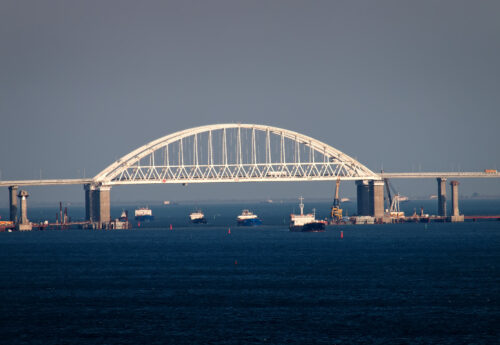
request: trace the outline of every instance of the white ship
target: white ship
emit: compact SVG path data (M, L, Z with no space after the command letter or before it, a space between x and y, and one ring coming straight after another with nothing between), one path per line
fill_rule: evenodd
M303 201L303 196L298 199L301 201L299 205L300 207L300 214L290 214L290 225L289 227L290 231L316 232L325 230L325 221L316 220L315 216L315 212L308 214L303 213L304 206Z
M146 207L141 207L143 208L136 209L135 212L135 220L142 221L147 221L154 220L154 216L152 214L152 210Z
M409 198L408 197L397 194L393 197L396 198L397 198L399 202L405 202L409 201Z
M190 219L192 223L199 224L206 224L207 222L205 217L203 213L199 210L198 210L195 212L190 213Z

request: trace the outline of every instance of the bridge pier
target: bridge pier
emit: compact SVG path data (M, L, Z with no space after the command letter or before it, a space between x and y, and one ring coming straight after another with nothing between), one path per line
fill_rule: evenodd
M85 184L84 186L85 196L85 220L93 222L96 221L94 213L94 206L93 199L94 195L93 195L95 188L93 185L89 184Z
M100 186L97 191L99 196L98 198L99 216L99 223L102 225L106 226L110 221L111 220L110 215L110 191L111 187L107 186Z
M459 182L454 180L450 182L452 194L452 207L451 222L463 222L464 220L464 215L460 215L459 213L458 200L458 188Z
M443 217L447 217L446 202L446 178L437 178L438 188L438 215Z
M374 217L378 220L381 220L384 216L384 180L370 180L369 198L370 210L370 215Z
M32 230L32 225L29 221L27 217L27 199L29 195L27 191L23 190L20 190L18 196L21 200L20 207L21 214L19 223L16 226L19 231L28 231Z
M357 200L358 216L371 216L379 220L383 218L384 214L384 180L359 180L356 181L357 191Z
M17 208L18 210L17 203L17 194L18 186L9 186L9 195L10 215L10 221L13 221L15 224L17 221Z
M370 215L370 201L369 203L370 195L370 186L368 180L356 180L357 192L357 212L358 216L366 216Z
M98 223L99 228L107 227L111 219L110 216L110 186L103 186L97 187L90 184L84 185L85 197L85 210L86 220L94 223L94 222Z

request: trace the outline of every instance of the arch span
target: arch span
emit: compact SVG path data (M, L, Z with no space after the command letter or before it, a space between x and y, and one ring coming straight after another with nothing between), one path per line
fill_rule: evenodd
M253 124L237 124L231 123L201 126L180 131L167 135L138 148L114 162L94 177L94 183L102 185L160 183L198 183L221 182L279 181L333 180L338 178L345 180L372 180L379 179L378 175L354 159L331 146L313 138L300 133L276 127Z

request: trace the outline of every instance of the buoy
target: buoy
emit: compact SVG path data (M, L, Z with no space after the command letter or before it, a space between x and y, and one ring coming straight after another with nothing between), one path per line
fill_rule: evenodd
M238 263L236 259L234 263L236 266Z
M230 227L228 230L228 234L232 234L231 233Z
M173 228L171 223L170 226L170 230L174 229Z
M343 231L341 231L341 236L340 236L342 240L343 236Z
M138 223L138 227L142 226L141 225L139 221Z

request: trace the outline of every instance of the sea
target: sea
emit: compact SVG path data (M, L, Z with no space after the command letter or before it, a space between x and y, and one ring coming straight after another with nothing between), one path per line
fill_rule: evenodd
M500 337L500 221L449 223L330 226L324 233L297 233L288 231L289 214L299 210L296 202L252 203L234 202L220 204L150 205L156 221L134 225L133 230L58 230L0 233L0 344L414 344L498 344ZM464 200L460 206L464 214L500 214L500 200ZM235 218L246 207L260 216L264 225L257 227L237 227ZM54 220L58 207L29 208L31 221ZM436 200L400 204L408 215L424 207L425 212L436 213ZM305 204L307 213L314 207L319 218L327 217L331 203L318 201ZM199 208L204 211L209 224L192 226L187 215ZM112 208L112 217L118 217L126 208L132 216L134 208L147 205L117 205ZM83 217L83 207L69 206L69 215L75 220ZM345 203L343 208L352 215L355 211L355 203ZM2 220L9 210L1 209Z

